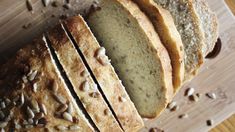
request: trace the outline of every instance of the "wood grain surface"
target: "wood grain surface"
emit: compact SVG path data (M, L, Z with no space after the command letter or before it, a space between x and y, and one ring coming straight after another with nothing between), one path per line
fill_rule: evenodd
M223 45L221 53L215 59L207 60L194 80L184 86L174 99L177 103L180 109L172 113L167 109L161 116L156 119L149 120L145 120L146 127L141 131L147 131L153 127L158 127L163 129L167 132L203 132L209 130L229 117L235 112L235 19L223 0L208 0L210 6L216 13L219 19L220 27L220 37ZM58 7L54 7L50 5L47 7L43 7L41 0L32 0L33 12L29 12L26 7L25 0L0 0L0 62L8 55L11 55L18 49L29 42L36 37L55 25L61 15L75 15L78 13L84 13L90 6L93 0L71 0L73 7L68 10L63 7L63 0L58 0ZM201 93L202 96L198 102L190 102L187 97L184 96L184 91L189 87L194 87L197 93ZM208 92L213 92L217 94L217 99L213 100L204 95ZM178 116L185 113L189 114L189 118L185 119L179 119ZM207 126L206 122L209 118L214 121L213 126ZM22 26L31 24L30 28L24 29Z

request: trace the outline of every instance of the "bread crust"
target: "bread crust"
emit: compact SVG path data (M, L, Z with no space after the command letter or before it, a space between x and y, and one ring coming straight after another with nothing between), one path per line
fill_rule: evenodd
M101 64L96 58L96 53L99 48L100 50L100 47L97 41L91 32L89 28L81 16L76 16L78 17L73 17L63 22L64 24L72 35L76 42L76 43L83 54L94 75L96 78L104 94L109 102L115 113L118 119L124 130L125 131L136 131L143 127L143 122L137 111L134 106L120 81L113 68L110 64L104 65ZM123 98L125 101L119 100Z
M100 131L104 132L113 131L118 132L122 132L122 130L119 125L105 101L89 73L80 56L76 50L72 43L61 26L62 25L57 25L54 29L50 31L48 37L51 43L51 45L54 49L59 60L64 70L73 86L74 89L77 95L83 104L83 105L90 116ZM96 93L97 97L92 97L91 95ZM85 85L86 82L89 86L87 88ZM83 75L83 74L87 74L88 75ZM88 72L86 73L83 72Z
M49 51L46 46L41 37L40 38L17 52L15 57L11 59L5 64L1 66L0 76L2 76L0 86L0 98L4 97L4 101L1 99L1 104L3 101L6 108L1 110L6 115L7 111L11 111L9 115L9 119L5 118L4 120L7 120L8 124L4 127L5 131L12 131L12 129L16 129L13 131L46 131L48 130L55 131L63 128L69 131L71 127L75 128L79 131L94 131L94 130L78 107L76 103L61 76L53 61ZM67 105L70 104L71 108L75 110L72 112L68 112L64 115L69 118L63 118L64 111L58 112L58 111L62 105ZM6 87L11 83L11 89ZM72 117L74 121L69 121ZM35 125L40 124L42 125Z
M158 33L163 44L166 48L169 54L173 71L173 77L174 93L176 93L180 88L184 79L184 53L183 44L181 38L181 37L175 26L174 21L170 13L171 12L169 12L158 5L152 0L133 0L137 3L141 10L143 10L145 13L149 18L153 24L155 29Z

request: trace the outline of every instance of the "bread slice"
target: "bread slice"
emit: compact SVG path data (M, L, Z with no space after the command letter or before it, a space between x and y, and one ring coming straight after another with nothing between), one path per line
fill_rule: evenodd
M149 18L153 24L157 33L158 33L163 44L166 48L169 54L173 71L173 80L174 92L176 93L180 88L184 79L184 50L183 45L180 34L177 30L170 12L164 9L158 5L152 0L134 0L139 6L141 10L143 10Z
M16 56L3 65L1 65L0 72L1 79L0 84L0 99L1 105L0 116L1 114L0 128L2 128L2 131L39 131L78 131L82 132L86 131L90 132L94 130L88 121L83 114L81 110L76 103L59 72L54 61L52 59L51 55L42 39L40 39L22 49L17 52Z
M78 50L80 50L83 55L93 74L112 108L124 130L125 131L137 131L143 127L143 122L136 109L134 105L131 101L129 97L114 70L112 66L107 61L107 57L103 51L103 48L101 48L93 35L85 22L81 16L76 16L78 17L73 17L65 21L64 22L64 26L67 27L67 31L70 32L76 44Z
M76 94L82 102L86 110L100 131L110 131L121 132L122 130L119 125L105 101L102 96L97 87L97 86L92 79L79 54L67 36L61 25L57 25L54 29L50 31L48 36L51 45L54 49L58 59L60 62L72 85L76 93Z
M183 40L185 55L185 82L191 80L192 78L197 72L203 62L203 46L205 42L204 34L202 29L200 26L200 20L193 5L193 0L155 0L153 1L160 5L164 8L168 10L171 14L174 20L174 22L181 36L182 42Z
M152 24L145 14L140 10L136 4L129 0L102 0L99 5L100 9L93 12L88 16L88 24L102 46L106 48L107 54L111 59L114 67L125 86L127 91L141 116L151 118L159 115L166 105L171 99L173 95L172 74L172 69L169 56L166 49L162 44Z
M193 4L200 19L200 24L203 29L205 36L205 45L204 43L202 50L203 48L203 53L204 57L213 50L214 47L218 37L218 21L215 13L212 12L208 6L206 1L204 0L194 0Z

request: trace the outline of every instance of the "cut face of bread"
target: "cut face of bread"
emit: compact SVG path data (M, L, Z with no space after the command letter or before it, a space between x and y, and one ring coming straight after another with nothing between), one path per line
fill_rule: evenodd
M202 29L200 26L200 20L198 16L191 0L155 0L153 1L160 5L164 8L168 10L171 14L173 18L178 31L180 33L182 41L183 41L185 54L185 81L188 81L192 79L192 78L197 72L200 66L203 62L203 46L205 41L204 40L204 34Z
M203 29L205 37L205 42L202 49L203 49L203 53L204 57L213 50L214 47L218 37L218 24L216 15L210 9L207 4L205 0L194 0L193 4L200 19L200 24L202 29Z
M162 44L152 24L149 20L136 4L129 0L102 0L99 5L100 9L93 12L88 16L88 24L102 46L106 48L107 54L111 59L111 62L116 70L126 89L141 116L146 117L154 117L160 114L173 95L172 76L172 70L169 56L165 48Z
M137 131L143 127L143 122L136 109L134 105L130 99L114 70L112 66L109 62L108 58L105 54L105 49L100 47L97 41L93 35L85 22L81 16L76 16L78 17L74 17L67 19L69 20L64 21L64 27L66 28L67 32L72 39L73 37L73 41L76 48L82 54L90 69L91 73L97 81L107 100L112 108L124 131L130 132Z
M153 24L157 33L158 33L163 44L166 48L169 54L173 71L173 81L174 89L175 93L179 90L182 84L184 77L184 51L183 44L181 38L181 37L175 26L174 21L170 13L166 10L162 8L158 5L152 0L134 0L145 13L149 18Z
M0 71L0 75L1 79L0 84L0 100L1 104L4 104L4 108L1 108L0 112L2 116L0 120L1 128L6 131L76 131L82 131L80 132L88 131L90 132L94 130L83 114L83 113L76 103L68 88L62 78L51 56L44 42L40 39L22 49L18 51L15 57L10 60L5 64L1 66Z
M81 101L87 112L90 116L97 127L100 131L109 131L122 132L122 130L119 125L108 106L102 96L97 86L94 82L90 75L79 54L76 50L72 43L61 26L62 25L59 25L49 32L48 36L49 42L54 49L56 55L66 74L67 74L68 78L73 86L75 92Z

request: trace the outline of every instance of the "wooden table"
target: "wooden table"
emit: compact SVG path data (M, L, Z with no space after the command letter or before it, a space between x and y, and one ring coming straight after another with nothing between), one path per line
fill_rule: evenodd
M227 119L217 126L210 131L213 132L235 132L235 114L233 115L228 119ZM227 5L228 5L231 10L235 16L235 0L225 0Z

